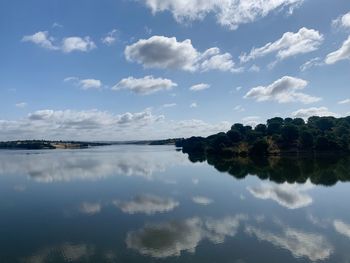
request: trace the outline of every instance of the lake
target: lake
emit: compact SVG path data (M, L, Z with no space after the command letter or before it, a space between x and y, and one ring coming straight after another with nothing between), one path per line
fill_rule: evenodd
M25 262L195 262L206 263L305 262L350 262L350 211L349 207L350 193L350 162L347 158L338 160L326 158L320 160L302 159L274 159L267 161L242 159L238 160L205 160L201 157L192 156L190 161L187 155L175 150L174 146L108 146L80 150L0 151L0 263Z

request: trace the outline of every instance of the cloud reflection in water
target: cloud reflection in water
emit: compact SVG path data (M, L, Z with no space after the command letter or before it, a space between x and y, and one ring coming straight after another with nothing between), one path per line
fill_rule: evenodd
M180 256L182 251L195 252L196 248L201 241L206 239L214 243L223 243L226 237L232 237L236 235L241 222L248 218L244 215L237 215L219 219L203 219L196 217L178 221L174 221L156 224L147 224L142 228L136 231L132 231L127 234L126 241L127 247L136 250L141 254L151 256L155 258L164 258L172 256Z

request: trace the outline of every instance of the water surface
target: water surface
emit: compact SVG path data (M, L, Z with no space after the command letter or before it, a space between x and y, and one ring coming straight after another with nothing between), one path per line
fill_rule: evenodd
M205 160L201 157L188 159L187 155L178 152L171 146L112 146L79 150L12 151L0 151L0 262L200 262L241 263L276 262L350 262L350 187L349 160L300 160L292 159L263 161L239 160Z

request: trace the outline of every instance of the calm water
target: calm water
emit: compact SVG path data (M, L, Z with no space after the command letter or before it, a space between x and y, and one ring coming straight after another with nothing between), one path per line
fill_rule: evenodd
M350 168L348 160L332 160L326 159L316 162L309 160L289 160L264 162L211 160L192 163L186 155L167 146L114 146L82 150L30 151L0 151L0 262L124 262L204 262L216 263L295 262L350 262L350 185L348 181ZM190 157L197 162L201 157Z

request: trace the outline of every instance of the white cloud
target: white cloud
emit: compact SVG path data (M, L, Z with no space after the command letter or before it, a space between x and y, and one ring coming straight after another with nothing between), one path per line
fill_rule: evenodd
M288 32L284 33L282 37L275 42L271 42L262 47L258 48L253 48L249 54L244 53L240 57L241 62L247 62L251 60L265 56L272 53L276 53L277 59L282 60L295 55L300 54L308 53L317 50L322 43L324 39L323 35L316 30L310 29L303 27L297 33L292 32Z
M48 110L41 110L30 114L25 118L14 121L0 120L0 128L2 131L2 138L22 139L26 138L33 139L41 139L45 138L50 139L79 139L77 140L88 139L107 138L111 136L116 136L118 133L126 136L131 133L135 134L132 129L137 129L145 128L165 118L162 115L154 116L149 109L138 113L126 113L118 115L96 110L81 111L67 110L60 111Z
M125 51L125 55L128 60L137 62L144 65L147 68L165 68L180 69L190 71L194 71L195 69L194 63L199 55L197 51L192 45L191 41L188 39L182 42L178 42L175 37L169 38L162 36L154 36L146 40L142 39L135 43L131 45L126 47Z
M22 41L27 42L31 42L42 47L46 49L53 50L57 50L60 48L53 44L54 40L51 36L50 38L48 31L40 31L32 35L24 36L22 39Z
M268 184L263 184L257 187L247 187L248 191L255 197L261 199L266 200L270 199L275 201L282 206L291 209L296 209L308 206L313 203L312 197L304 192L312 188L310 185L301 185L284 183L279 185L272 184L266 185Z
M25 108L28 104L25 102L18 102L20 103L16 103L15 106L18 108Z
M52 28L63 28L63 25L57 22L55 22L52 24Z
M80 79L76 77L69 77L64 79L64 82L71 82L73 83L81 89L83 90L96 89L101 89L103 85L101 81L96 79Z
M192 201L197 204L200 205L206 206L212 204L214 201L211 199L207 197L203 196L196 196L192 198Z
M338 17L338 18L332 21L333 26L337 27L350 28L350 12L348 13L347 13Z
M159 78L155 78L152 76L146 76L142 78L140 78L128 77L123 79L113 87L112 86L112 90L128 89L129 90L137 94L144 95L148 95L159 91L166 90L170 90L175 87L177 87L177 84L173 82L173 81L169 79Z
M350 104L350 99L344 99L346 100L339 101L338 104Z
M235 63L233 62L232 55L228 53L221 54L221 52L219 48L210 48L201 55L199 65L196 67L200 67L202 71L218 70L220 71L227 72L238 73L243 71L243 68L235 68Z
M180 137L187 137L195 135L202 136L208 136L214 133L226 131L230 128L230 123L226 121L222 121L215 123L210 123L196 119L173 120L164 118L164 115L154 115L150 108L143 111L134 113L127 112L122 114L115 114L107 111L91 110L76 111L74 110L52 110L48 109L33 112L25 117L19 119L13 120L0 119L1 140L36 139L67 140L126 140L162 139Z
M337 50L328 54L325 60L325 63L328 64L334 64L342 60L350 60L350 35L347 40L344 41L341 47Z
M243 215L238 215L217 219L211 219L203 220L197 217L179 221L174 221L156 224L147 224L142 228L136 231L132 231L127 234L126 242L127 247L135 250L142 254L158 258L164 258L174 256L180 256L183 251L191 252L194 253L199 243L203 240L208 240L214 243L223 243L226 237L231 237L235 236L242 221L248 219Z
M326 116L333 116L338 117L339 115L333 112L329 111L327 107L310 107L312 108L308 108L300 109L292 113L292 116L295 118L302 118L306 119L313 116L321 116L319 117Z
M214 124L208 123L201 120L195 119L190 120L172 121L169 123L167 123L168 127L175 133L169 137L179 136L181 133L181 137L185 137L192 136L195 134L199 136L208 136L212 134L229 130L231 126L231 122L224 121Z
M302 4L303 0L267 0L263 1L247 0L143 0L147 6L151 9L154 14L158 12L169 11L172 13L177 22L185 22L204 19L204 17L211 13L215 15L217 23L232 30L237 29L241 24L245 24L253 22L261 18L266 16L270 13L275 10L279 11L289 7L289 13L291 13L294 8Z
M61 48L64 53L70 53L74 51L88 52L96 48L96 46L94 42L88 37L80 38L82 37L70 37L63 39L62 46Z
M170 103L166 104L163 104L162 107L165 108L169 108L177 106L177 104L175 103Z
M102 86L102 82L100 80L92 79L82 79L84 80L80 80L79 83L82 89L86 90L89 89L100 89Z
M216 47L215 48L211 48L202 53L198 51L193 47L190 38L179 43L175 37L170 38L163 36L153 36L148 39L142 39L133 44L126 47L124 52L127 60L132 62L136 62L143 65L146 68L180 69L181 70L194 72L195 71L204 71L215 70L233 72L239 71L242 69L236 69L232 57L229 53L221 53L220 49Z
M252 65L249 69L250 72L260 72L260 67L254 64L255 65Z
M305 71L313 67L321 66L325 64L324 63L321 59L320 57L315 57L317 58L314 58L306 62L302 65L301 64L300 69L301 71Z
M253 127L259 124L259 123L261 119L261 117L259 116L247 116L242 119L242 123L245 125L253 126Z
M344 221L338 220L334 220L333 225L336 231L341 234L349 238L350 240L350 225L343 222Z
M245 230L249 235L256 236L259 240L266 241L274 245L279 248L283 248L291 252L294 257L298 258L305 257L312 261L325 260L329 258L333 251L333 247L331 245L323 235L312 233L306 233L299 230L288 227L284 227L283 231L280 233L276 233L261 229L251 226L247 226Z
M190 90L193 91L199 91L204 90L210 88L210 85L209 84L201 83L199 84L197 84L190 87Z
M105 35L107 36L105 36L101 39L102 43L108 46L110 46L116 42L117 41L117 37L118 31L117 29L114 29L112 30Z
M234 107L234 110L239 112L243 112L246 110L240 105L238 105Z
M252 88L243 98L250 98L260 102L261 101L270 101L268 100L277 101L278 103L299 102L306 104L316 102L321 100L321 98L311 96L306 94L299 91L303 89L307 86L308 82L302 79L297 78L288 76L284 76L271 84L267 86L260 86Z
M27 42L31 42L44 48L51 50L59 50L65 53L70 53L74 51L88 52L97 47L94 42L88 36L83 38L74 36L63 39L61 44L57 44L54 38L49 35L48 31L40 31L32 35L22 37L22 41Z
M179 202L176 201L170 198L163 198L158 196L152 195L141 195L136 197L130 201L123 201L117 200L113 201L113 204L120 209L125 213L132 214L143 213L148 215L152 215L157 213L161 213L168 212L173 210L179 206Z
M199 105L195 102L194 102L190 104L190 108L197 108L198 106Z

